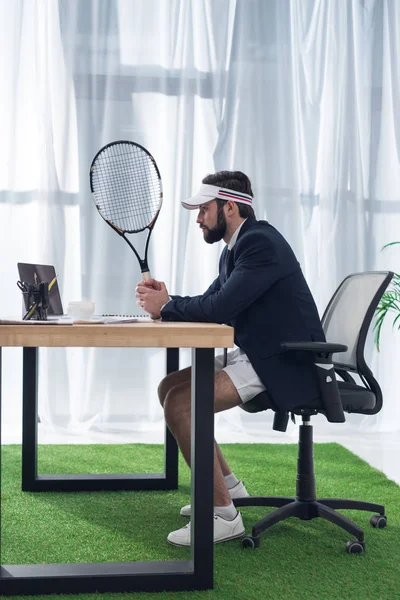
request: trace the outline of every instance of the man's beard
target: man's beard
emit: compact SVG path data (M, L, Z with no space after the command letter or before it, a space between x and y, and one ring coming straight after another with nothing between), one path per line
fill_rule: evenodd
M205 227L203 230L204 239L207 243L212 244L221 240L225 236L226 230L227 225L225 215L223 210L223 206L219 206L217 213L217 222L216 226L210 229Z

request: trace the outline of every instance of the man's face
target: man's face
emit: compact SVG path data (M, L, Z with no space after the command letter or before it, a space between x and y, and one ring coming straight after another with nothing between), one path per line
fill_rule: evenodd
M213 200L199 207L199 213L196 221L199 225L203 232L203 236L205 241L210 244L220 241L225 236L227 224L223 207L224 206L218 207L216 200Z

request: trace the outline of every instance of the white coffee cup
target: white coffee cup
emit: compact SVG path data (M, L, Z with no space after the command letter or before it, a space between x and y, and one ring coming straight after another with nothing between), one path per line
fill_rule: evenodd
M67 308L67 312L68 316L75 320L89 320L93 315L95 311L95 302L87 300L82 300L80 301L69 301Z

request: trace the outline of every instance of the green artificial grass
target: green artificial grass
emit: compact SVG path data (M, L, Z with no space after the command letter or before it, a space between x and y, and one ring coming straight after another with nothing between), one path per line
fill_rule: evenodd
M294 518L276 525L262 535L260 547L256 550L242 549L238 540L215 545L215 588L206 592L99 594L80 595L83 600L104 600L136 598L164 600L171 597L178 600L201 599L230 599L317 600L330 599L393 600L400 597L400 487L338 444L315 444L315 464L318 496L355 498L385 504L388 518L388 527L379 531L369 525L370 512L343 511L365 529L366 554L348 555L344 545L352 536L325 520L302 521ZM21 493L21 447L3 446L2 486L2 564L147 561L152 560L185 560L189 558L189 549L170 546L166 541L167 534L188 522L178 514L181 507L190 501L190 471L180 460L179 490L163 492ZM134 445L106 445L40 446L39 451L39 473L98 473L161 472L163 468L163 446L138 444ZM297 445L234 444L221 447L234 472L243 479L251 495L293 495L295 489ZM241 509L247 533L251 533L251 525L272 508L250 507ZM69 599L71 595L39 596L39 598Z

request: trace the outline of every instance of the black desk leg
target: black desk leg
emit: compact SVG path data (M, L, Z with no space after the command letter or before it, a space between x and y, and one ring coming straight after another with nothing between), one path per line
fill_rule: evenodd
M38 370L39 348L23 348L23 420L22 443L22 490L31 492L40 491L88 491L111 490L161 490L178 489L178 447L175 440L166 427L165 442L164 473L84 475L38 475ZM167 374L179 369L179 348L167 348Z
M171 433L167 426L165 426L164 458L166 486L170 489L177 489L178 485L178 446L175 439ZM167 348L166 365L166 370L167 374L174 372L179 370L179 348Z
M193 509L192 528L191 560L162 561L127 563L64 564L0 565L0 595L27 595L73 593L92 593L144 591L149 592L162 591L204 590L213 588L213 486L214 428L214 349L195 349L192 354L192 505ZM30 399L36 407L37 398L36 385L37 349L24 349L24 408L29 408L33 414L33 406L25 406ZM0 349L0 432L1 430L1 347ZM31 444L36 437L30 433L25 436ZM35 412L35 419L28 422L28 434L36 418Z
M33 491L35 488L35 484L37 476L37 454L38 428L37 424L38 408L38 348L27 347L23 349L23 405L22 409L23 413L22 434L22 491Z
M2 554L1 550L2 546L1 533L1 516L2 512L1 507L1 483L2 463L2 459L1 461L2 454L1 425L2 419L1 421L2 401L2 349L0 346L0 564L1 562L1 554Z
M192 517L191 526L191 557L193 561L195 575L202 580L204 585L203 589L213 588L213 524L214 444L214 349L192 349L192 355L191 430L191 475L192 479L191 494Z

